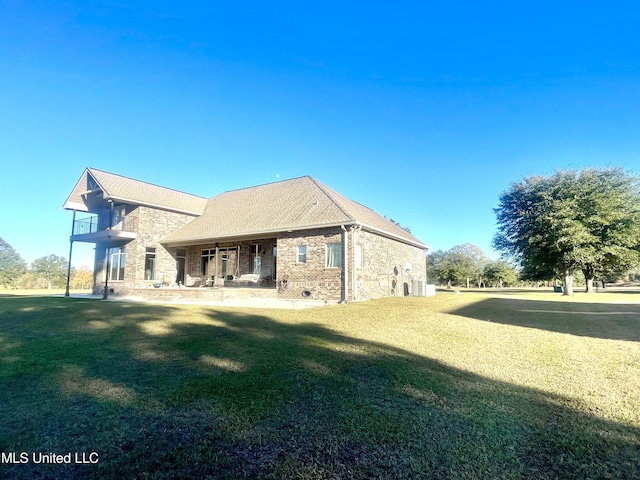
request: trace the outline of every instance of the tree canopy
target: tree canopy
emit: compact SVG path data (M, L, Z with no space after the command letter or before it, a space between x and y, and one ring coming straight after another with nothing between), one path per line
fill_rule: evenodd
M494 238L494 247L510 258L521 264L523 277L534 280L548 279L551 275L564 276L565 295L572 295L573 273L575 269L583 270L589 292L592 288L593 280L598 274L621 268L628 268L640 262L640 184L638 178L628 174L621 168L592 168L579 171L572 170L560 171L550 176L532 176L513 184L510 189L501 194L496 212L498 231Z
M504 260L495 260L486 264L484 268L484 276L487 282L492 286L496 286L501 288L504 286L510 286L516 283L518 279L518 273L514 267L511 264Z
M19 277L25 273L27 265L18 252L8 243L2 238L0 238L0 285L13 285Z
M50 290L55 283L59 284L64 282L67 274L67 261L64 257L53 254L35 259L31 266L32 271L36 274L47 280L48 287Z
M452 285L467 285L469 281L482 282L484 271L484 267L488 262L487 258L480 248L469 243L465 243L454 247L446 252L441 250L434 252L427 257L430 275L435 276L440 282L445 283L450 287Z

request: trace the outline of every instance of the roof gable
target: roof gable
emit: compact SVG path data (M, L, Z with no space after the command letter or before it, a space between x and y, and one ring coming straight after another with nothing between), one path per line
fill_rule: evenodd
M74 210L89 211L87 201L88 195L101 193L103 199L111 199L129 204L142 205L194 215L200 215L204 210L207 202L205 198L193 195L118 175L91 168L87 168L81 177L62 208Z
M364 228L422 248L429 248L406 231L372 210L343 196L309 176L226 192L209 199L203 214L164 239L164 243L172 244L201 242L226 238L353 224L359 224Z

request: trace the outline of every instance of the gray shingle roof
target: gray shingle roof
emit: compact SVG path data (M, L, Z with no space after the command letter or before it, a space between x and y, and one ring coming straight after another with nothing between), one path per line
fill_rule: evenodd
M105 198L109 198L126 203L155 207L173 211L195 215L203 213L207 202L205 198L178 191L92 168L87 168L76 185L63 207L68 209L81 210L87 210L82 195L97 187L104 192Z
M330 226L360 224L364 229L376 232L422 248L428 248L425 244L392 222L368 208L343 196L309 176L305 176L288 180L242 189L225 192L208 200L204 213L164 239L163 243L176 245L218 240L228 238L260 235Z

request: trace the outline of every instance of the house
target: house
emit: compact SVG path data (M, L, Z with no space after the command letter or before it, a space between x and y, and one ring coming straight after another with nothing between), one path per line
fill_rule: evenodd
M133 294L145 296L180 294L211 291L243 285L270 291L279 298L310 298L331 301L363 300L393 295L403 295L426 282L426 253L429 247L408 232L372 210L340 194L308 176L225 192L208 199L87 167L62 207L74 212L72 242L95 242L94 293L101 293L106 288L115 294Z

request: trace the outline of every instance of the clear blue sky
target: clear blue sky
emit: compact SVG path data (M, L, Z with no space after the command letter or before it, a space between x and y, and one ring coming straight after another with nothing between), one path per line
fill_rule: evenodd
M412 232L436 251L470 241L496 258L490 247L495 228L494 208L501 192L526 175L552 173L555 169L618 165L636 173L640 166L640 3L633 1L599 2L430 1L364 2L30 2L0 0L0 233L28 261L50 253L67 256L72 214L60 208L85 167L89 166L208 197L227 190L309 174L338 191L411 228ZM91 264L92 245L75 244L74 265Z

